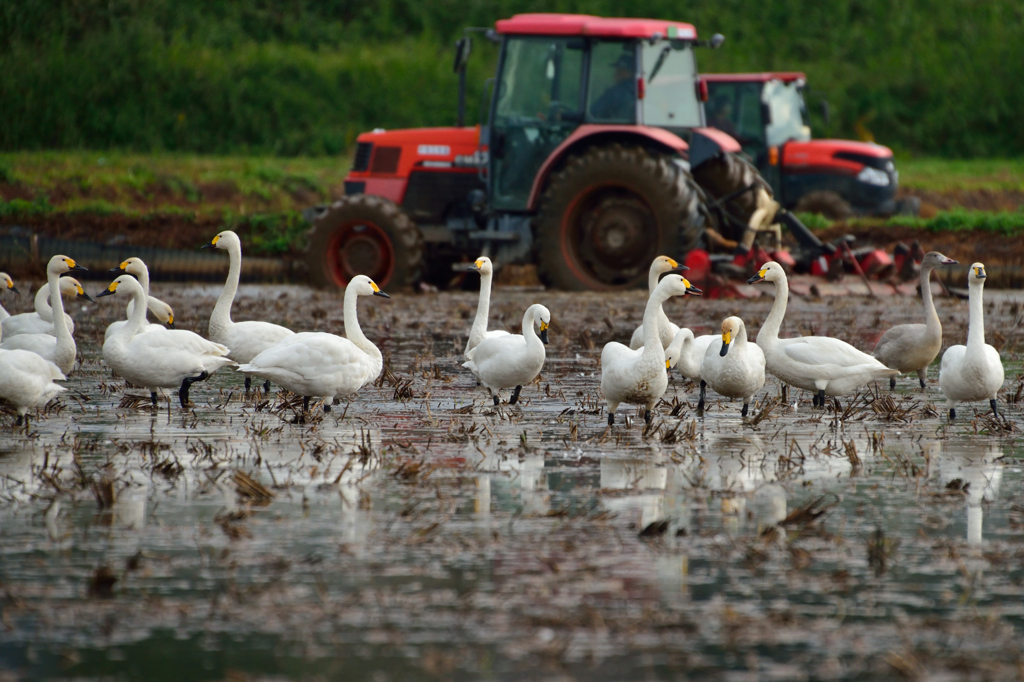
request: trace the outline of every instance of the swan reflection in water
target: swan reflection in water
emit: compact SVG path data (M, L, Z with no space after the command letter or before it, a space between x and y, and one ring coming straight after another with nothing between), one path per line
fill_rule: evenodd
M965 501L967 509L967 541L969 545L976 546L981 545L983 537L983 504L997 500L1003 473L1001 465L997 461L1003 454L1002 447L998 444L990 444L982 449L972 441L938 443L932 444L938 455L933 455L943 487L957 488L965 493Z

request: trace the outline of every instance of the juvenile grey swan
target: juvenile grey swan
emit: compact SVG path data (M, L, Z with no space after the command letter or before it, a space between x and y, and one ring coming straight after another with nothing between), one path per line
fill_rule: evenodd
M926 321L925 324L906 324L894 326L884 333L877 343L873 353L874 357L887 366L898 370L902 373L917 372L922 391L926 386L927 368L938 355L942 345L942 328L933 302L930 284L930 277L932 270L941 265L957 264L959 262L935 251L926 254L921 264L920 283ZM890 390L895 390L896 378L890 377Z

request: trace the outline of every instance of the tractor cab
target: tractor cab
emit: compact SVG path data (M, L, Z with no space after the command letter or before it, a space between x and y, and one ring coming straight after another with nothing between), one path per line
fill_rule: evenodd
M691 25L639 20L604 19L578 15L562 15L560 22L549 15L525 15L496 23L503 41L490 120L490 172L491 208L504 211L527 211L537 172L554 151L583 126L646 126L660 128L682 135L703 123L694 50L696 31Z
M744 74L705 74L701 77L707 82L709 95L705 106L708 124L734 137L753 161L784 207L799 211L818 212L832 218L844 218L856 214L890 214L900 211L913 211L916 204L899 204L895 201L898 179L891 149L878 144L845 140L812 140L808 112L804 97L806 76L798 71ZM827 105L823 103L823 115L827 118Z

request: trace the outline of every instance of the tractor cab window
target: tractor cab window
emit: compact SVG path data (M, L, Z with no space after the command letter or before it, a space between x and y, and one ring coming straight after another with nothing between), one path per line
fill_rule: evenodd
M636 68L637 64L635 43L598 41L592 44L589 74L587 120L594 123L618 123L632 124L636 122L637 95Z
M700 107L696 87L697 70L691 44L683 41L658 41L652 45L643 43L642 56L645 91L643 102L643 120L646 125L667 128L686 128L701 126Z
M581 38L555 37L511 37L506 39L495 100L491 146L491 176L494 208L510 210L525 209L535 174L549 154L577 127L582 119L582 80L585 43Z
M762 84L758 82L721 82L709 81L709 100L706 105L707 125L714 127L728 134L738 141L749 156L755 159L767 150L762 104Z
M770 113L770 120L765 128L768 146L778 146L792 140L804 142L811 140L811 133L802 91L804 82L798 79L787 84L775 79L764 84L763 99Z

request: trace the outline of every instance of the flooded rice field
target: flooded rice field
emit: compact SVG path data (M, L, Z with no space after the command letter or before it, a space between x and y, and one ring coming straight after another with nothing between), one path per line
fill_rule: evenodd
M526 306L543 302L553 314L544 373L515 406L495 406L460 363L477 296L468 292L362 300L362 329L384 352L388 369L377 385L304 424L294 424L301 401L242 392L241 376L226 369L192 388L193 410L182 410L170 390L154 411L144 391L127 389L102 365L100 345L105 324L124 314L123 298L69 306L84 363L58 405L18 430L11 415L0 415L0 679L295 680L576 679L1020 679L1024 672L1024 455L1022 295L987 292L986 339L1001 350L1007 377L999 402L1005 417L991 418L987 403L959 406L957 423L948 426L934 366L923 394L912 376L816 410L799 390L784 404L771 377L744 421L738 401L712 399L703 417L696 415L697 388L676 374L648 432L636 411L607 431L598 364L603 343L627 340L642 316L645 294L568 294L508 288L494 292L491 327L517 331ZM888 326L921 318L919 299L792 299L782 334L832 334L869 351ZM275 321L299 330L341 331L341 297L300 287L243 286L233 318ZM675 300L665 306L671 319L700 333L714 333L726 315L741 315L754 336L772 302L766 295L754 300ZM153 293L175 306L176 325L203 333L219 287L153 286ZM967 301L939 299L946 346L966 339Z

